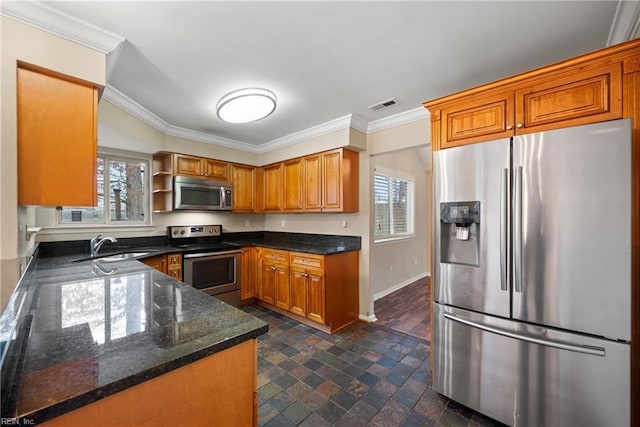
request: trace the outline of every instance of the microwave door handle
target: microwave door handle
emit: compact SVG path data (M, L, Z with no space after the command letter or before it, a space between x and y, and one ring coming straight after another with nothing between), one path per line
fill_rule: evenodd
M226 205L226 193L224 187L221 186L220 189L221 196L220 199L220 208L223 209Z

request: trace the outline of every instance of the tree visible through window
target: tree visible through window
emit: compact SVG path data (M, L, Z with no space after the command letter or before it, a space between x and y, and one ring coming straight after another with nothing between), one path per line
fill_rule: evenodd
M375 228L374 233L376 241L412 235L414 231L413 227L414 183L410 180L394 176L392 171L380 171L377 168L374 177L375 223Z
M147 177L148 161L142 160L121 158L120 156L99 155L97 162L97 197L98 203L96 207L88 208L80 208L66 207L62 209L61 223L65 224L84 223L90 224L131 223L145 223L148 216Z

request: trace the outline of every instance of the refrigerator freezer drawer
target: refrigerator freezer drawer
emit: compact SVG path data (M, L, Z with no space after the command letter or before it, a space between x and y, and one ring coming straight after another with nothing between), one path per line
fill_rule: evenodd
M629 389L630 344L598 339L484 315L434 303L434 365L433 388L446 396L490 417L512 426L617 426L629 425L630 400Z

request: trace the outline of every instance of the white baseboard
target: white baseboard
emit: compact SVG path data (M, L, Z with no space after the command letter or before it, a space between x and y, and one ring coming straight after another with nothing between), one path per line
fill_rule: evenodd
M373 314L368 316L366 315L360 314L359 317L359 319L365 322L369 323L377 321L377 317Z
M388 295L412 283L425 277L431 276L429 272L424 273L420 274L409 279L392 287L380 292L374 294L373 299L375 301Z

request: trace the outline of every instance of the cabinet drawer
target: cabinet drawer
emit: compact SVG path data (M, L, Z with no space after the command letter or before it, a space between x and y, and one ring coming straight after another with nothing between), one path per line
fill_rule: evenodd
M177 265L180 265L181 267L182 261L182 255L180 254L170 254L166 257L168 257L168 263L169 267Z
M291 253L290 255L291 257L290 264L299 266L320 268L324 268L324 256L319 255L315 255L300 253Z
M274 250L270 249L261 249L260 257L265 260L270 260L283 263L288 264L289 260L288 253L287 251Z

